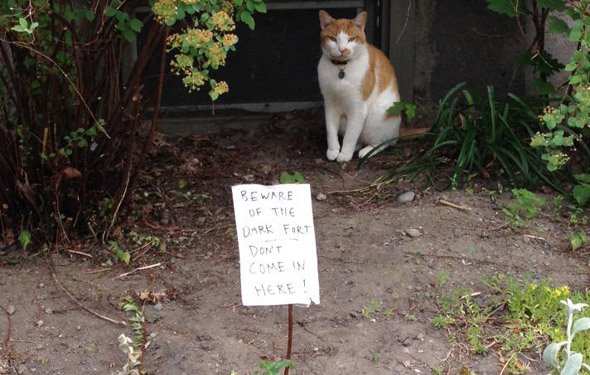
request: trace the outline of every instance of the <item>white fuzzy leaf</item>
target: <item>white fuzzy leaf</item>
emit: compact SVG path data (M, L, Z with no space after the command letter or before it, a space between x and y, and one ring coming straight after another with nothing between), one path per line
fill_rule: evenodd
M556 369L559 369L558 355L560 348L567 342L561 342L559 343L551 343L547 346L543 352L543 361L549 365Z
M572 334L574 335L579 332L585 330L590 329L590 318L588 317L577 319L573 326Z
M560 375L578 375L581 368L583 359L583 355L579 353L573 353L573 351L571 355L568 359L563 369L561 370Z

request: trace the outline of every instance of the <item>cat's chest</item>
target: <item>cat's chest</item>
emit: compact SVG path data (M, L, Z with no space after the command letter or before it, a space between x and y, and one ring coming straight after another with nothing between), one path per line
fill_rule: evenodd
M323 94L336 93L343 94L351 90L357 91L361 86L368 69L368 66L361 61L352 62L345 65L338 65L334 64L325 58L322 58L318 67L318 77Z

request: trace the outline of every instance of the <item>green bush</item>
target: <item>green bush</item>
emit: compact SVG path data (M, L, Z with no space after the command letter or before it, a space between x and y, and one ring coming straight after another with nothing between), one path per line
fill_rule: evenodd
M148 127L142 127L142 113L144 105L153 103L157 113L159 94L155 95L154 102L143 96L141 78L149 61L166 37L167 47L173 54L171 64L175 73L183 76L185 85L193 91L208 84L210 98L215 99L229 89L225 82L214 80L212 72L224 64L227 53L235 48L237 37L233 31L238 20L254 28L253 13L267 11L262 0L213 0L205 1L179 0L150 0L151 14L144 19L137 19L135 11L144 2L112 0L93 2L92 8L85 2L30 0L4 0L0 5L0 140L0 239L10 243L10 238L20 238L22 246L46 240L63 241L73 234L85 231L105 240L122 206L133 190L135 174L145 158L141 155L149 146L155 131L155 121ZM135 62L128 64L127 52L140 31L144 36ZM170 25L189 25L173 33ZM154 17L157 22L147 22Z
M418 161L393 172L389 178L396 178L404 174L426 171L430 180L434 182L436 173L444 166L450 166L451 170L449 180L451 187L456 187L463 181L474 175L493 175L507 178L512 184L522 186L534 186L541 182L557 188L557 176L552 176L545 170L541 151L532 149L528 143L537 130L537 112L533 106L527 104L516 95L510 94L503 100L497 100L492 86L488 86L485 100L477 101L463 83L454 87L439 103L437 116L430 132L433 138L432 145L421 156Z

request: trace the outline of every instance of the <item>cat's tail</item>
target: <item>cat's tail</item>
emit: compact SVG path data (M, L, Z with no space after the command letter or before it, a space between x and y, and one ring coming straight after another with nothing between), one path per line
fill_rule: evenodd
M404 127L400 127L399 132L399 138L403 140L404 139L410 139L422 137L426 134L427 134L430 129L431 128L423 127L410 128Z

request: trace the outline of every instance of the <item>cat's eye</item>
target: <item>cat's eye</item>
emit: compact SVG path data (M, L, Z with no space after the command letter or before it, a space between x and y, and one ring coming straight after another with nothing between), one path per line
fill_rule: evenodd
M333 41L337 41L336 37L334 37L330 36L329 39Z
M353 37L350 37L348 40L348 42L351 42L355 40L357 38Z

